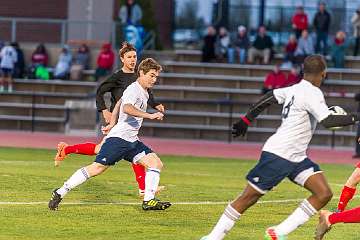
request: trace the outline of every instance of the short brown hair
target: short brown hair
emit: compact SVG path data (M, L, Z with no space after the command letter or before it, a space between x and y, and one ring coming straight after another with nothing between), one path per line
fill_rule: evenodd
M311 55L305 58L304 63L304 70L303 68L304 74L319 74L323 72L326 68L326 62L323 56L322 55L314 54L315 55Z
M152 58L146 58L139 64L137 72L138 76L140 76L140 71L143 71L144 74L146 74L151 70L161 71L162 69L161 65Z
M125 40L122 44L122 46L119 51L120 58L121 57L123 58L126 53L131 51L135 51L136 53L136 49L133 45L126 41Z

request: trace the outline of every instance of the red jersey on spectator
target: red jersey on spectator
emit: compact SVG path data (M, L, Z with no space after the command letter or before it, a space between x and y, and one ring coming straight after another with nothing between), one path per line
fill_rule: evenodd
M39 53L33 53L32 56L31 60L34 65L40 64L44 66L47 66L48 62L48 58L47 54Z
M296 27L296 29L301 30L307 29L308 27L308 19L306 14L304 13L299 13L295 14L292 18L292 22Z
M285 74L281 71L276 72L272 71L273 72L268 73L265 79L264 86L265 88L270 89L274 89L278 88L285 87L287 82Z
M109 43L107 43L102 46L102 49L97 59L97 66L100 68L110 70L112 69L114 62L115 55L114 54L111 48L111 44Z
M285 48L287 53L291 52L295 52L295 51L297 47L297 42L288 42L286 46L286 48Z
M287 79L286 86L290 86L295 84L301 81L300 80L300 79L298 75L291 72L290 71L287 77Z

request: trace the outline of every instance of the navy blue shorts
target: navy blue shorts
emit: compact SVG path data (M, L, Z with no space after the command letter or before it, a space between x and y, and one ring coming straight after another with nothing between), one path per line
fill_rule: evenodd
M320 167L309 159L307 158L300 162L291 162L272 153L267 152L263 151L261 155L260 159L256 166L249 172L246 178L251 186L261 193L264 194L275 186L279 184L284 178L288 178L295 183L303 186L308 178L318 172L321 172Z
M95 162L99 163L103 165L113 165L119 161L124 159L130 162L136 162L146 155L153 152L151 149L139 141L131 142L126 141L120 138L115 137L111 137L106 139L99 152L96 157Z
M1 68L1 76L5 77L9 77L12 76L13 70L14 69L5 68Z

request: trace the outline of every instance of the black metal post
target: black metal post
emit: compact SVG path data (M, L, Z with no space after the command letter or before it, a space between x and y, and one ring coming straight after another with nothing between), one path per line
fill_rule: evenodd
M229 105L229 117L228 128L229 126L228 133L228 143L231 143L232 141L232 130L233 114L233 103L230 99L228 103Z
M32 93L32 103L31 114L32 112L31 119L31 131L34 132L35 128L35 95L33 91Z
M259 11L259 26L264 25L265 8L265 0L260 0Z

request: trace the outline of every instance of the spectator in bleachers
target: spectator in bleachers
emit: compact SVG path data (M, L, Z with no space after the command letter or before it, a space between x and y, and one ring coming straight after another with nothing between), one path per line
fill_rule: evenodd
M73 80L81 80L82 76L82 71L88 69L89 67L89 56L90 58L89 50L88 46L86 44L82 44L78 49L76 54L74 57L73 62L71 66L70 73L70 79Z
M41 65L45 67L47 66L48 62L48 56L47 51L44 45L42 43L38 45L32 55L31 60L32 65L35 66Z
M291 62L291 64L294 64L295 62L295 53L297 46L297 40L295 35L293 34L291 34L288 41L287 45L285 47L285 62Z
M269 91L273 89L284 87L286 86L287 80L285 75L280 69L280 65L277 64L271 72L267 74L265 79L263 88L262 90L264 94Z
M345 56L345 52L347 48L346 36L345 32L341 31L338 31L336 34L334 41L331 48L331 58L334 64L334 67L337 68L344 68Z
M315 51L324 55L328 54L327 53L328 43L328 38L329 28L331 21L331 17L328 11L326 10L326 6L324 2L320 2L319 5L319 9L314 18L313 24L316 31L316 40Z
M17 42L12 42L11 45L16 51L17 53L17 61L15 64L13 74L13 78L22 78L24 77L25 65L24 54L22 50Z
M207 29L207 33L204 38L203 40L202 55L202 62L212 62L216 60L215 50L216 36L216 30L213 26L209 26Z
M219 61L223 61L224 59L228 59L228 50L230 47L230 37L226 28L224 27L220 27L219 29L219 33L216 39L215 46L215 53Z
M68 45L64 45L58 58L58 61L55 67L54 72L54 78L59 79L67 79L70 71L70 68L72 60L72 54L70 49Z
M314 46L311 36L310 37L307 30L303 30L301 37L302 38L299 38L297 47L295 53L296 63L300 64L303 63L304 59L308 56L315 53Z
M110 43L107 43L103 44L102 48L98 56L97 61L97 66L95 74L95 77L96 81L101 77L103 77L109 74L111 71L112 70L115 58L115 55L113 51Z
M17 61L17 52L10 44L3 47L0 52L1 60L0 65L1 71L0 88L0 92L3 92L5 83L7 83L8 88L8 92L12 92L13 91L13 87L12 83L13 79L12 78L12 74L14 70L15 64Z
M295 32L296 38L298 39L301 35L303 30L307 30L308 28L308 19L303 7L304 6L298 6L294 15L292 18L292 26Z
M249 50L248 55L248 62L250 63L254 63L256 57L258 57L262 58L262 62L265 64L268 64L270 60L272 52L273 42L271 37L266 34L266 29L264 26L260 26L258 32L258 33L254 42Z
M351 21L353 26L353 32L355 39L355 44L353 56L357 56L360 44L360 7L359 7L352 17Z
M300 82L301 79L297 69L296 67L292 67L290 71L287 76L286 85L286 87L289 86L293 85L299 82Z
M238 27L238 31L233 40L232 38L231 44L232 48L229 48L228 55L229 53L228 61L229 59L229 63L234 63L235 61L235 53L238 54L239 58L239 63L241 64L245 64L248 49L250 46L250 42L247 33L246 27L245 27L241 25L241 26Z
M141 21L143 13L142 15L142 11L141 8L136 2L135 4L135 0L126 0L126 1L125 5L122 6L119 11L119 15L118 15L123 25L139 25Z

